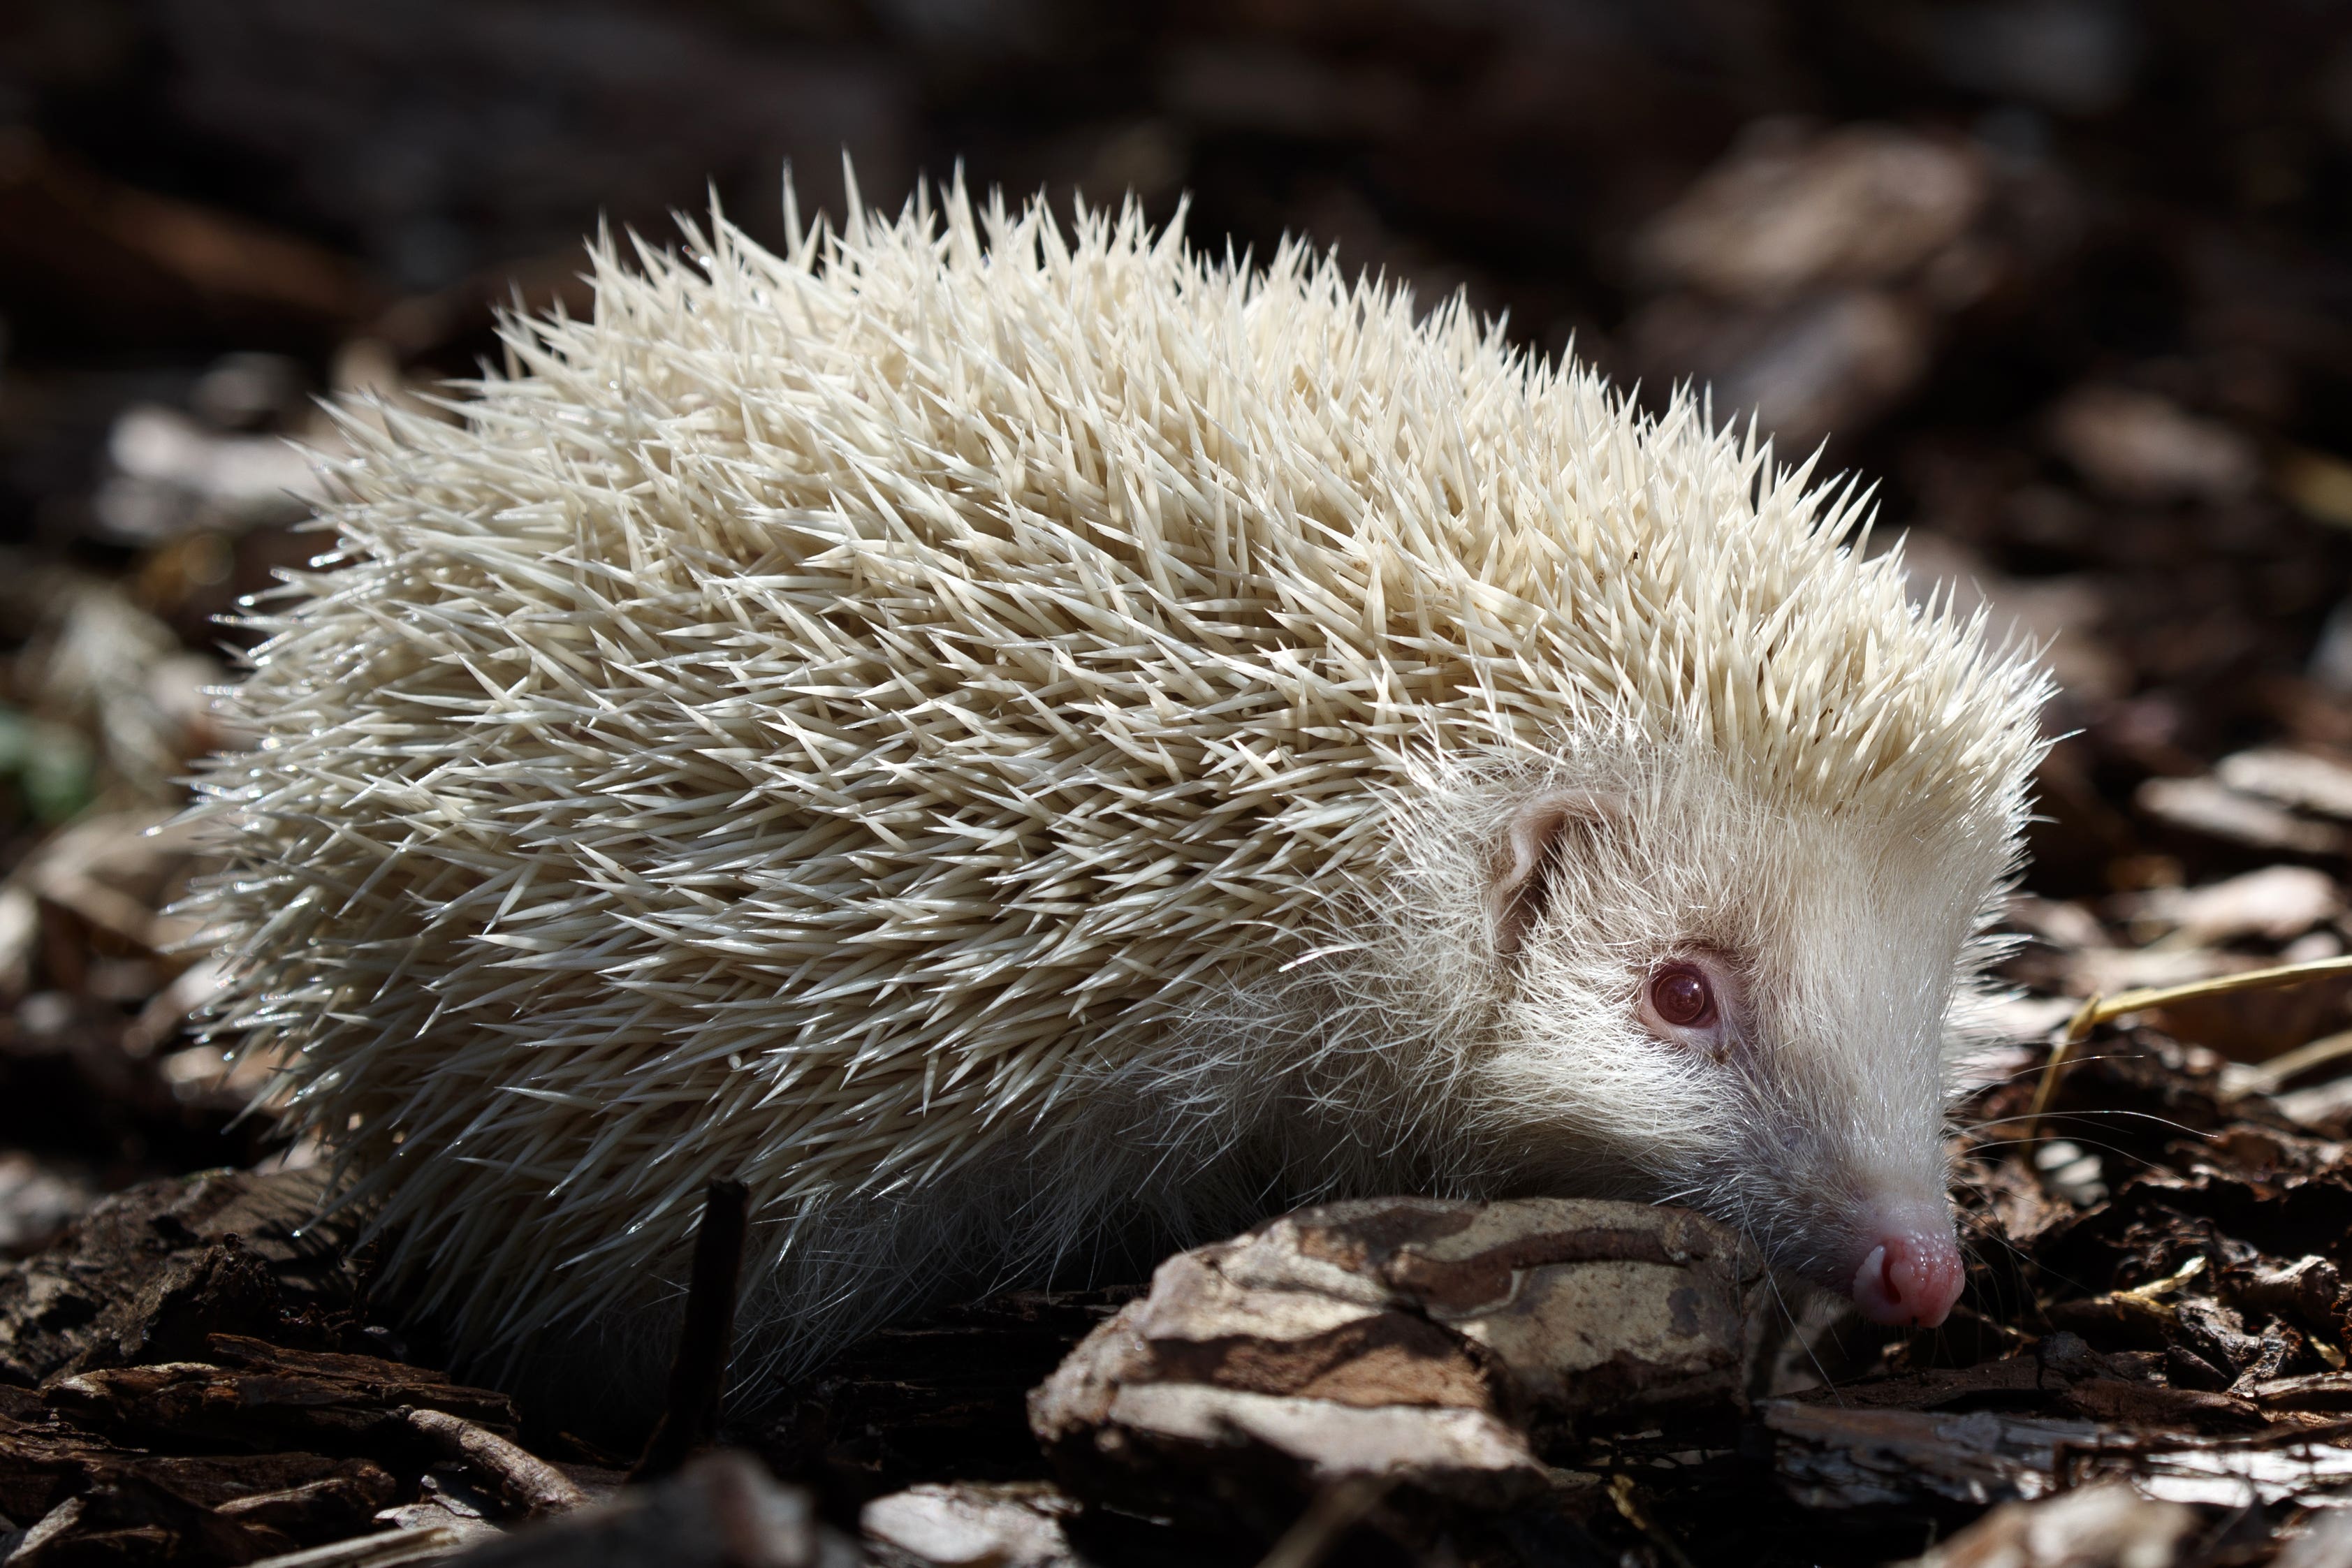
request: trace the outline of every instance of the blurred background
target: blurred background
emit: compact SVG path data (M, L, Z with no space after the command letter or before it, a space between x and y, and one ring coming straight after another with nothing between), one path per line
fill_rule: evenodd
M1547 353L1573 348L1654 401L1685 378L1710 383L1720 417L1754 415L1788 454L1870 476L1918 572L2051 645L2063 686L2022 928L2042 936L2019 977L2065 992L2344 949L2344 863L2352 827L2352 8L2305 0L1222 0L1090 6L1059 0L6 0L0 16L0 1250L34 1246L100 1191L149 1175L268 1154L231 1115L243 1088L181 1026L211 981L167 907L191 864L170 821L186 763L221 739L205 703L245 634L216 618L320 546L297 529L315 482L288 437L334 450L321 394L424 395L491 352L494 307L580 305L581 235L605 218L667 244L670 212L718 198L755 236L777 237L788 162L806 204L841 211L845 149L868 201L895 208L922 172L1172 215L1188 193L1194 242L1257 250L1297 234L1436 298L1457 289Z

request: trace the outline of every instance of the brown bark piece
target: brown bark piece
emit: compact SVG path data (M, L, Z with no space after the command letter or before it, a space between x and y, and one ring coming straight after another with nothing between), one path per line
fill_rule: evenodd
M214 1504L215 1511L223 1517L275 1531L299 1545L317 1544L370 1532L374 1513L392 1503L398 1490L393 1477L377 1466L358 1460L351 1469L291 1487L246 1493Z
M367 1460L331 1460L307 1455L271 1455L242 1459L115 1458L92 1465L77 1492L43 1511L11 1561L12 1568L42 1568L46 1565L244 1563L268 1555L371 1533L374 1513L392 1501L398 1489L392 1475Z
M2265 1410L2313 1412L2338 1416L2352 1416L2352 1373L2328 1372L2270 1379L2254 1384L2245 1393Z
M1774 1437L1773 1465L1785 1492L1807 1509L1919 1508L1937 1502L1969 1504L2030 1500L2104 1479L2128 1478L2142 1494L2160 1500L2243 1509L2339 1488L2352 1479L2352 1453L2341 1446L2341 1422L2304 1428L2277 1425L2256 1434L2214 1436L1984 1411L1961 1414L1852 1409L1775 1399L1762 1406L1765 1426Z
M1809 1391L1795 1397L1801 1403L1832 1405L1861 1409L1934 1410L2005 1396L2027 1396L2066 1386L2066 1379L2047 1370L2032 1357L2018 1357L1955 1369L1938 1368Z
M65 1501L35 1524L9 1560L12 1568L79 1568L85 1564L242 1564L291 1549L295 1542L268 1525L226 1518L146 1478L127 1474L113 1477Z
M76 1424L140 1440L215 1443L261 1448L289 1445L342 1448L379 1439L387 1427L405 1428L407 1408L439 1410L510 1437L516 1421L512 1403L503 1395L448 1383L436 1373L370 1357L293 1351L236 1336L215 1335L207 1343L213 1354L226 1364L183 1363L96 1370L54 1382L44 1396L50 1406Z
M2076 1384L2065 1391L2059 1406L2066 1411L2089 1419L2136 1427L2177 1428L2215 1432L2261 1427L2267 1421L2263 1408L2247 1400L2222 1393L2095 1377Z
M0 1381L27 1387L89 1368L200 1356L205 1336L215 1332L299 1336L305 1317L350 1308L354 1285L338 1248L349 1228L333 1223L309 1226L320 1190L310 1172L261 1177L243 1173L212 1172L136 1186L101 1200L54 1246L25 1261L0 1265Z
M2104 1429L2092 1422L2002 1416L1987 1410L1958 1414L1851 1408L1776 1399L1762 1406L1765 1427L1774 1437L1774 1463L1783 1485L1801 1504L1812 1508L1914 1506L1928 1497L1966 1503L2035 1498L2053 1489L2063 1452L2099 1446Z
M1234 1240L1183 1254L1160 1266L1149 1296L1096 1331L1031 1397L1031 1426L1076 1490L1158 1508L1230 1510L1271 1521L1296 1511L1300 1494L1362 1476L1452 1503L1505 1507L1559 1498L1566 1479L1538 1460L1528 1425L1592 1427L1739 1410L1748 1308L1762 1266L1732 1234L1686 1212L1617 1203L1529 1200L1486 1205L1402 1198L1330 1205L1286 1217Z

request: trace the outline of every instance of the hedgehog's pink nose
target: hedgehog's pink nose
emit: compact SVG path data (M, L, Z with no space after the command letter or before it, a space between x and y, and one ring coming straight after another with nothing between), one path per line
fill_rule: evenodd
M1870 1247L1851 1285L1853 1301L1867 1318L1881 1324L1934 1326L1942 1322L1961 1293L1966 1274L1948 1221L1940 1210L1895 1210L1883 1217L1891 1222L1866 1229Z

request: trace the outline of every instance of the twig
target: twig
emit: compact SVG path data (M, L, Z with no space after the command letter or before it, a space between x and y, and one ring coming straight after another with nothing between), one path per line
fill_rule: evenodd
M2287 987L2334 975L2352 974L2352 956L2264 968L2168 987L2126 990L2109 997L2095 994L2074 1015L2046 1063L2019 1141L2021 1148L2028 1148L2040 1138L2042 1124L2054 1098L2062 1077L2076 1049L2096 1027L2123 1016L2175 1003L2243 991Z
M1635 1484L1631 1477L1620 1474L1610 1479L1609 1494L1619 1514L1652 1542L1675 1568L1694 1568L1691 1559L1675 1540L1650 1518L1640 1506L1635 1494Z
M415 1530L394 1530L265 1558L250 1563L247 1568L394 1568L400 1564L443 1560L463 1543L463 1537L452 1527L433 1526Z
M445 1412L410 1407L401 1414L406 1427L425 1438L443 1458L459 1462L489 1481L501 1500L528 1519L571 1511L586 1504L588 1499L579 1487L556 1468L488 1429Z
M2243 991L2292 986L2332 975L2352 974L2352 956L2338 956L2237 973L2168 987L2126 990L2103 999L2095 998L2082 1010L2094 1015L2084 1030L2124 1015L2181 1001Z
M2352 1030L2331 1034L2263 1061L2251 1069L2251 1076L2243 1082L2247 1090L2266 1094L2274 1093L2288 1082L2308 1071L2352 1054Z
M2308 1427L2209 1437L2158 1432L2134 1435L2110 1452L2153 1454L2217 1451L2260 1451L2304 1447L2339 1448L2352 1434L2352 1419L2341 1419Z
M1380 1476L1364 1474L1348 1477L1321 1490L1258 1563L1258 1568L1318 1568L1346 1531L1364 1519L1390 1490L1390 1480Z
M696 1239L691 1277L664 1409L629 1479L641 1482L674 1473L692 1452L711 1443L719 1427L728 1365L731 1355L734 1320L749 1216L749 1187L738 1179L710 1181Z
M2208 1259L2200 1253L2189 1259L2171 1275L2126 1291L2112 1292L2113 1297L2127 1298L2154 1304L2161 1297L2179 1290L2189 1281L2204 1270L2208 1265Z

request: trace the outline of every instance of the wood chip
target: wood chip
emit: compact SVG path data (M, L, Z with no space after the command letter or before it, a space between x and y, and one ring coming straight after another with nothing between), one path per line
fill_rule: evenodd
M2352 766L2315 753L2283 747L2260 747L2227 756L2215 767L2215 777L2229 789L2303 810L2352 821Z
M2262 851L2309 855L2342 854L2347 840L2343 830L2332 824L2307 820L2265 800L2232 789L2214 778L2152 779L2142 784L2133 799L2139 810L2168 827Z

